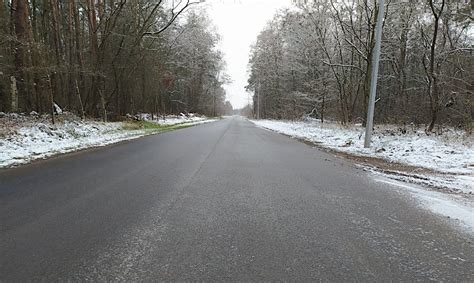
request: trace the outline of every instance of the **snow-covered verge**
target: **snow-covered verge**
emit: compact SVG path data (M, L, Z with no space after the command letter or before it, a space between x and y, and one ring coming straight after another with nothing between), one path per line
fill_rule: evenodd
M183 114L178 115L156 116L152 119L151 114L147 114L143 113L144 114L139 114L135 116L137 118L141 120L153 122L163 126L169 126L183 124L194 124L192 125L206 123L215 121L217 119L210 119L204 116L199 116L195 114L191 113L187 115Z
M55 155L74 151L92 147L98 147L136 138L150 134L157 133L163 130L169 130L171 126L179 125L188 126L215 121L215 120L204 117L199 117L199 119L181 119L167 120L164 128L142 128L129 124L135 122L109 122L107 123L89 120L82 121L73 115L66 113L57 117L57 123L53 125L47 115L43 116L36 115L30 116L14 114L3 114L0 118L0 168L10 167L31 162L32 160L43 159Z
M344 126L334 123L321 123L315 120L295 122L287 121L261 120L252 120L257 126L311 142L333 150L359 156L380 158L385 160L415 167L426 168L433 170L433 174L426 176L426 173L395 174L398 172L392 172L391 177L400 180L447 188L467 194L474 194L474 158L473 137L468 136L461 131L450 129L439 135L426 135L422 129L410 128L403 134L397 126L389 125L379 125L375 127L371 148L367 149L363 147L364 128L359 125Z
M470 233L474 233L474 143L473 138L458 130L448 129L443 134L427 136L422 129L412 127L404 133L397 126L389 125L379 125L375 127L371 148L366 150L363 146L364 128L360 125L342 126L335 123L322 123L314 120L296 122L288 121L260 120L250 120L259 127L308 141L319 146L338 152L346 156L355 156L355 160L363 161L358 166L370 172L375 181L380 182L387 186L397 188L403 193L409 193L416 201L420 205L458 224ZM384 160L384 164L400 164L403 166L395 166L396 171L378 162L373 162L379 160ZM408 165L405 169L403 164Z

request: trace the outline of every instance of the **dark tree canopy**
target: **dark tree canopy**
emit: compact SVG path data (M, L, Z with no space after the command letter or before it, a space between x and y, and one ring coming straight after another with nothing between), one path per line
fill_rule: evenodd
M50 112L55 102L64 109L78 114L109 119L138 112L161 113L197 112L213 116L223 114L225 110L225 93L222 86L227 80L224 70L225 64L216 46L219 39L205 13L194 8L199 1L177 1L176 7L172 7L174 1L122 0L118 1L92 0L43 1L27 0L4 0L0 6L0 111L36 112Z

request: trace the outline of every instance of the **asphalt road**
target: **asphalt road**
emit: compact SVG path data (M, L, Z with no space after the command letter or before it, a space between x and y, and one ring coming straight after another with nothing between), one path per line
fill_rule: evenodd
M133 281L144 280L304 280L319 279L325 281L435 280L455 282L474 281L473 268L474 249L472 236L456 229L446 220L418 207L412 200L385 184L373 181L371 177L348 162L284 136L257 128L242 118L232 118L217 122L143 138L103 148L80 152L35 163L19 168L0 171L0 281L25 280L92 280L96 281L113 280Z

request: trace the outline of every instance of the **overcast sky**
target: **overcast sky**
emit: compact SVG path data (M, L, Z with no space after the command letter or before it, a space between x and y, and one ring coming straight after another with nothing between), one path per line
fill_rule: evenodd
M227 64L227 73L230 75L233 82L226 86L227 98L232 104L234 108L242 108L247 104L249 95L244 88L248 80L247 68L249 57L250 45L254 43L258 34L278 9L290 6L291 0L206 0L207 11L222 38L220 48L224 53Z

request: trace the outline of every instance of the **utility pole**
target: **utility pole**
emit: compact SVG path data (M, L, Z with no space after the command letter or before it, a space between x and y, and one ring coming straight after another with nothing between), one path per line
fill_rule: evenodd
M370 148L371 139L373 128L373 123L375 103L378 73L379 62L381 45L382 31L384 12L384 0L379 0L379 8L377 20L376 25L376 40L373 53L372 62L372 66L370 92L368 107L366 126L364 146L366 148Z

